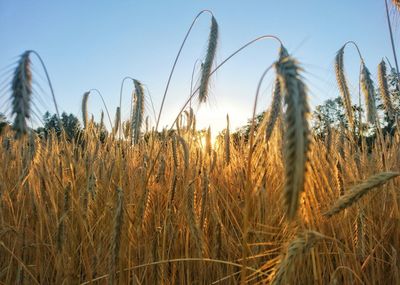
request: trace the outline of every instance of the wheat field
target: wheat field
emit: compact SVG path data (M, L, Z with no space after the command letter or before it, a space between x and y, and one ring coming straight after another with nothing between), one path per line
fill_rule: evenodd
M0 284L400 284L400 192L400 126L388 89L385 61L378 66L379 88L385 111L378 111L371 74L360 53L360 85L365 98L365 121L360 120L352 105L344 67L344 50L355 42L347 43L338 51L332 73L336 75L348 125L330 129L323 139L312 130L307 86L303 79L304 70L276 36L267 36L281 43L278 58L266 71L275 75L275 81L271 104L259 124L255 123L257 96L248 135L237 136L231 129L227 115L227 126L213 142L209 131L202 132L196 128L196 117L191 108L184 106L171 129L158 129L163 102L155 126L146 122L144 103L146 96L141 81L134 79L134 95L130 120L121 122L121 104L117 109L114 123L106 110L113 129L105 133L103 117L99 123L89 118L87 102L93 91L85 92L82 101L83 130L74 138L68 136L59 118L59 133L54 130L43 136L29 128L32 100L31 57L38 55L33 50L23 53L16 67L11 84L13 124L5 127L0 136ZM208 101L209 81L215 71L215 56L218 39L218 21L211 15L210 32L198 88L191 95L201 103ZM383 113L393 120L394 130L390 135L382 131L381 121ZM362 123L369 124L375 134L372 139L360 127ZM58 113L56 98L52 95Z

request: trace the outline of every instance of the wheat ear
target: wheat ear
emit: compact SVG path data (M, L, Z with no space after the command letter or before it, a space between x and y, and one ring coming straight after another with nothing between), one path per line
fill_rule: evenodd
M306 87L302 81L297 63L292 57L286 57L276 63L276 68L279 81L282 89L282 93L284 97L286 107L285 120L286 127L284 147L285 159L285 172L286 178L284 191L284 195L286 207L286 212L289 219L293 219L296 214L299 204L300 193L304 190L306 171L306 167L310 142L309 137L310 132L308 122L309 108L307 100Z
M335 59L335 70L336 78L345 109L346 115L349 123L351 127L352 128L354 124L354 120L352 107L349 88L347 82L344 71L344 52L345 46L343 46L337 53Z
M202 65L202 70L200 83L199 94L199 102L206 102L208 97L209 86L209 82L211 74L212 65L213 65L217 48L218 38L218 24L214 16L212 16L211 23L211 27L209 36L208 45L206 56L203 64Z
M367 118L368 122L372 124L376 122L377 118L377 111L375 101L375 91L372 79L370 73L368 69L365 65L363 61L362 63L361 72L361 86L365 97L365 101L367 109Z
M185 177L187 177L189 170L189 147L185 140L180 136L177 137L177 138L179 142L182 147L183 151L184 165L184 173Z
M12 80L11 91L12 108L12 112L15 117L13 125L13 128L16 132L16 137L20 137L28 132L27 118L29 120L31 113L32 82L31 61L29 57L30 52L28 51L22 54L19 61Z
M82 117L84 129L88 128L87 127L88 119L88 108L87 103L88 105L88 100L90 92L86 92L83 94L82 103Z
M207 153L210 157L212 148L211 143L211 127L209 126L207 130L205 142L206 143L205 148L206 153Z
M317 241L323 237L320 233L312 231L308 231L299 235L298 237L291 241L287 249L287 251L280 263L277 271L273 278L272 283L274 285L288 284L288 278L294 269L294 265L297 260L303 256L315 245Z
M172 156L174 164L174 169L176 169L177 168L179 164L178 162L177 147L177 141L176 136L174 133L171 138L172 142L171 144L172 152Z
M365 236L366 236L365 229L366 231L365 222L366 218L365 217L365 212L363 209L359 209L355 225L355 240L356 250L357 256L362 263L366 256L366 247Z
M165 172L166 164L164 155L162 155L160 161L158 172L156 178L156 182L158 183L163 182L161 183L165 182Z
M382 172L384 173L377 174L370 177L364 181L348 190L346 192L343 196L340 197L328 211L324 213L325 216L330 217L338 213L356 203L360 198L366 194L372 189L381 185L385 183L389 180L395 177L400 175L400 173L394 172Z
M144 114L144 93L143 86L139 81L135 80L134 79L135 93L135 100L134 109L132 117L132 127L133 143L136 144L138 143L140 136L140 131L142 126Z
M281 111L282 105L282 99L281 88L280 83L278 77L275 81L275 83L272 101L271 105L271 109L268 116L268 120L266 125L265 140L267 142L268 142L271 136L276 122L279 115ZM283 45L281 45L279 53L279 58L280 62L282 60L289 55L286 49Z
M104 113L105 112L101 111L100 121L99 128L99 132L101 135L101 132L104 128Z
M120 126L121 116L120 107L117 107L116 112L114 126L113 131L113 135L116 135L118 131Z
M268 142L271 136L277 119L281 111L282 98L281 95L281 89L279 79L276 79L274 89L270 112L269 112L267 124L266 123L265 141Z
M343 195L344 193L344 188L343 173L343 169L339 159L338 159L336 163L334 171L337 187L337 192L340 194L338 195Z
M380 94L382 98L386 112L387 112L388 117L392 119L394 114L394 111L388 88L386 70L386 65L384 61L383 60L379 63L378 68L378 81Z

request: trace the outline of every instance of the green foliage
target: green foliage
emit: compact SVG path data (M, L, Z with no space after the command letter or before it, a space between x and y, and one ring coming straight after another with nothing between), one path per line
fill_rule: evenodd
M61 122L65 132L66 137L68 140L72 140L78 136L82 130L80 123L77 117L72 114L68 114L63 112L61 116ZM47 138L50 133L53 132L59 137L61 136L61 131L56 113L52 115L48 112L46 112L43 118L44 126L37 129L36 130L41 136Z
M234 141L238 141L241 139L240 138L244 137L244 140L247 141L250 133L252 122L252 121L253 120L249 119L247 124L246 125L239 128L234 132L232 134ZM255 116L255 131L257 131L260 125L264 118L264 117L267 113L265 111Z
M1 135L4 129L8 126L9 126L9 122L7 121L6 116L2 113L0 113L0 135Z

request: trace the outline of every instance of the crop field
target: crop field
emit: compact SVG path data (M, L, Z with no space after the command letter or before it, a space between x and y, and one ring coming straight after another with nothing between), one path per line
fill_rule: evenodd
M310 108L308 87L304 75L306 70L277 35L261 36L245 44L225 59L215 62L220 30L217 17L210 10L203 10L194 19L187 36L200 16L210 20L206 52L201 62L201 74L171 127L161 128L160 119L168 92L169 80L157 113L153 101L140 79L127 77L123 80L133 83L131 106L120 106L109 111L101 93L95 89L85 92L79 105L81 125L65 113L61 115L45 64L46 60L33 50L23 52L13 67L8 86L9 117L0 118L0 284L321 284L400 284L400 82L397 67L385 58L377 67L367 66L356 42L339 42L331 72L336 79L338 98L316 108ZM196 111L190 106L207 103L210 95L210 81L217 70L243 50L259 40L272 41L279 44L273 64L265 69L255 95L249 103L254 107L249 123L239 130L230 127L231 114L226 116L226 127L213 139L210 129L196 128ZM34 129L30 122L35 109L33 60L35 69L43 71L50 88L56 112L53 116L48 115L44 125ZM359 81L361 101L353 103L346 68L347 50L355 51L360 65ZM261 114L257 113L261 85L267 73L274 77L270 103ZM100 121L90 117L88 99L101 101L104 107ZM130 108L130 117L125 122L121 117L121 108ZM186 36L171 71L170 79L187 38ZM393 0L390 4L395 12L400 2ZM327 116L332 108L338 115ZM110 122L112 129L104 127Z

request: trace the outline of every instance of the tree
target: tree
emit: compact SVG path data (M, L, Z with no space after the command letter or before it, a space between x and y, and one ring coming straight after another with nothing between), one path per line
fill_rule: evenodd
M237 142L239 141L241 137L244 137L245 141L247 141L249 137L251 129L252 121L253 120L249 119L247 124L246 125L241 127L234 132L232 134L234 141ZM263 120L265 115L267 115L267 112L263 112L255 116L255 127L254 129L256 133L258 129Z
M77 117L72 114L68 114L63 112L61 116L61 122L65 132L67 140L71 140L77 138L81 131L81 126L79 121ZM35 131L46 138L53 130L58 137L61 135L61 131L56 113L52 115L48 112L46 112L43 118L44 122L44 126Z
M315 110L312 115L312 125L314 133L318 136L323 137L327 132L327 128L335 128L341 125L348 126L348 122L346 117L344 108L343 103L340 97L333 99L328 99L321 105L316 106Z
M0 134L2 134L2 133L5 129L8 125L9 127L9 122L7 121L6 116L2 113L0 113Z

